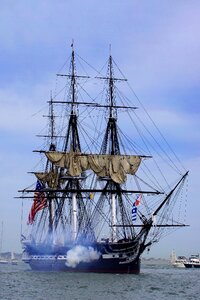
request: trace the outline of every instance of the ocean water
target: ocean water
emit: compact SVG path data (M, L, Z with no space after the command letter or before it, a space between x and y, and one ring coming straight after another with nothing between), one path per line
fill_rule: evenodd
M200 269L176 269L167 265L142 265L140 275L122 274L124 275L81 273L47 272L41 272L31 271L27 264L21 263L15 266L13 265L0 265L0 300L30 300L54 300L59 299L80 300L84 299L89 300L97 300L101 299L112 300L127 300L166 299L172 300L181 299L200 299Z

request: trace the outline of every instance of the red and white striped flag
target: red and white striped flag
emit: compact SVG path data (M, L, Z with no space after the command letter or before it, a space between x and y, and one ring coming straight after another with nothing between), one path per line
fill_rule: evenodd
M38 179L36 185L36 190L34 194L34 199L28 218L28 225L34 224L33 223L33 222L35 218L35 214L36 216L37 212L47 207L47 200L45 196L45 193L40 191L43 187L43 186Z

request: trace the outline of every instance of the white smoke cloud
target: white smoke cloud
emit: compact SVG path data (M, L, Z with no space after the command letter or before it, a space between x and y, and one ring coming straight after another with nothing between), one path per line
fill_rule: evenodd
M90 262L94 260L98 260L100 256L100 253L95 250L91 247L86 247L79 245L76 246L67 252L66 266L74 268L81 262Z

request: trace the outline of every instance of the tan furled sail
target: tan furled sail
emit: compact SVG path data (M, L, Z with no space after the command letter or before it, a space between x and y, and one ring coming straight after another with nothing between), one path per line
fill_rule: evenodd
M36 172L34 173L35 175L41 182L46 183L47 183L50 188L55 188L57 186L58 182L58 173L51 171L49 172Z
M67 153L61 152L57 152L47 152L45 153L48 159L55 165L59 167L66 168L69 175L72 176L79 176L83 171L91 169L95 174L101 177L109 176L114 182L118 183L122 183L126 181L126 175L130 174L134 175L138 169L141 162L141 157L134 155L118 155L96 154L83 154L76 152L71 152Z

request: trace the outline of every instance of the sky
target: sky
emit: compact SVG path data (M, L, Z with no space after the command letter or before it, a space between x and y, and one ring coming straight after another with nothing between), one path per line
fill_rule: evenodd
M32 152L38 143L37 135L41 129L41 125L39 111L45 106L55 81L55 75L69 56L71 51L70 46L73 38L77 52L99 70L107 59L109 52L109 44L112 48L112 54L139 98L163 133L183 163L186 169L190 171L187 216L187 222L191 226L179 230L162 240L151 249L149 256L168 258L173 249L180 255L188 255L200 252L200 222L199 217L200 205L198 189L199 183L200 149L200 34L200 2L196 0L123 0L103 0L99 1L91 0L42 0L29 1L1 0L0 5L0 164L1 168L0 183L0 221L3 225L3 251L10 251L21 252L20 238L21 222L21 200L13 198L18 196L18 190L27 186L32 182L31 174L27 174L36 162L36 155Z

